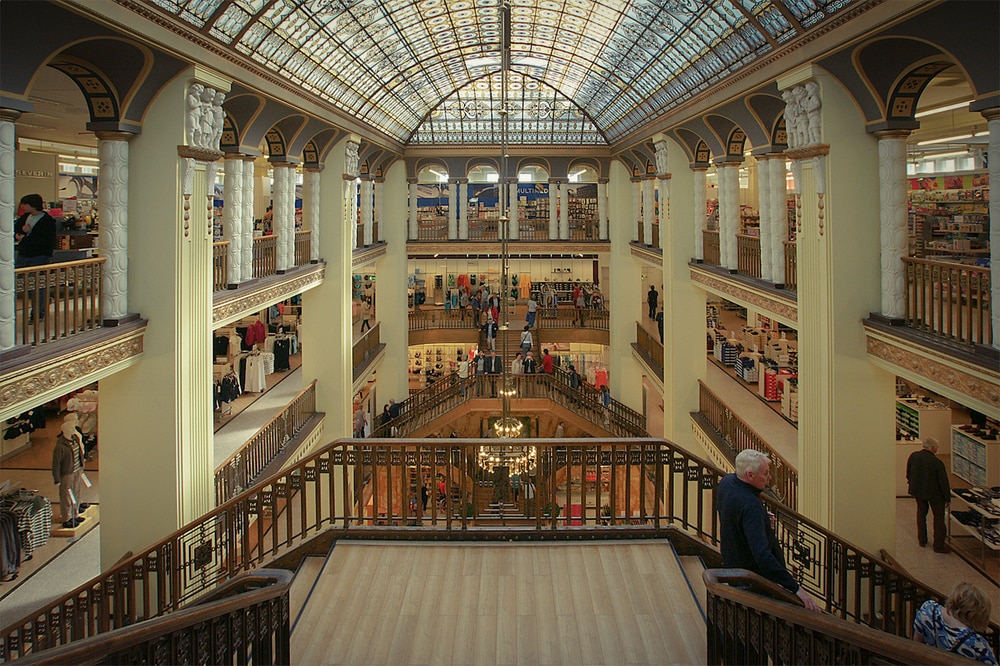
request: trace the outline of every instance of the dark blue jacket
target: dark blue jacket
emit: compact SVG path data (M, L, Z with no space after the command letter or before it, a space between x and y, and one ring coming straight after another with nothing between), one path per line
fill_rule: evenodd
M40 256L52 257L57 243L56 220L45 212L32 228L30 233L23 237L17 245L18 255L22 258L30 258ZM20 234L29 214L24 214L15 221L15 233Z
M757 573L794 593L798 591L799 585L785 567L781 547L771 527L770 519L763 503L759 497L760 491L751 485L737 478L735 474L727 474L720 483L717 492L717 508L720 520L720 543L723 566L727 568L743 568Z

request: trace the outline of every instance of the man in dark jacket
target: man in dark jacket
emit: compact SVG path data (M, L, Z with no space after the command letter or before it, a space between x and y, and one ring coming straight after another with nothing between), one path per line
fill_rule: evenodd
M44 205L41 195L36 194L24 195L20 201L21 207L24 212L15 222L15 231L14 240L17 245L17 257L15 261L15 268L35 267L51 263L57 240L55 219L42 210ZM47 291L45 287L37 289L37 303L33 304L34 310L32 316L37 315L39 319L44 318L47 307Z
M772 529L769 515L759 496L770 480L770 462L767 455L751 448L738 453L735 462L736 473L726 475L720 483L717 492L717 509L720 521L720 544L723 567L746 569L755 572L785 588L800 598L807 609L819 611L819 607L813 597L798 584L788 571L784 563L781 547Z
M915 452L908 457L906 474L909 493L916 498L917 508L917 528L918 542L921 547L926 546L928 539L926 520L929 508L933 513L934 535L934 552L948 553L952 550L946 543L945 507L950 503L950 487L947 471L943 462L937 457L938 443L934 437L928 437L924 442L921 450Z

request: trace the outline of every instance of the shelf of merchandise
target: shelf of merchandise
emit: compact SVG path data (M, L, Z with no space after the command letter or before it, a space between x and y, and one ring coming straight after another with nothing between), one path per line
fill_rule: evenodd
M990 221L989 214L989 188L977 188L968 190L914 191L910 193L909 235L911 256L921 257L930 255L935 256L945 254L971 258L988 257Z
M952 499L949 511L949 533L952 547L975 568L995 582L1000 582L1000 503L991 496L1000 496L999 492L982 489L953 489L951 493ZM956 510L960 513L973 513L979 516L978 526L966 524L956 516Z
M1000 439L995 438L987 440L962 430L962 426L953 426L951 439L952 449L952 474L978 487L993 487L1000 486Z
M904 441L909 440L916 440L920 444L929 437L933 437L939 442L939 453L946 454L950 452L952 416L952 410L944 405L935 401L929 401L919 396L907 398L898 398L896 402L896 416L897 438Z

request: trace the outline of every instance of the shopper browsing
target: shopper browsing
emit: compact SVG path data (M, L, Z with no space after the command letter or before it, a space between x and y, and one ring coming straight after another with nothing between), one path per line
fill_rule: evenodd
M922 446L922 449L911 454L907 462L906 475L909 493L916 498L917 513L916 517L918 542L921 547L927 546L928 538L926 520L929 509L933 515L934 552L949 553L951 549L946 542L947 531L945 523L945 508L950 504L950 487L947 471L943 462L937 457L938 441L932 437L927 437Z
M929 599L918 609L913 622L913 640L988 664L997 664L997 659L983 635L988 627L991 611L991 600L976 587L962 581L953 588L944 605Z

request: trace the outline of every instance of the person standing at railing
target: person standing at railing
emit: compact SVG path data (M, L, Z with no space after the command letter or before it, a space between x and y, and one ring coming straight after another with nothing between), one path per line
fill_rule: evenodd
M552 357L550 354L548 349L543 349L542 364L542 372L550 375L554 373L554 362Z
M55 219L43 210L43 200L39 194L29 194L21 198L20 205L23 213L16 221L14 226L15 232L14 241L17 245L17 257L15 261L15 269L41 266L52 262L57 240ZM37 302L32 305L33 310L29 315L32 319L36 314L39 320L44 319L47 308L47 290L45 286L37 288Z
M485 360L486 368L486 372L489 376L490 387L491 393L491 397L497 398L496 383L496 376L503 374L503 359L497 356L494 350L491 349L489 355Z
M523 374L535 374L537 371L537 364L530 351L525 356L523 363Z
M360 332L363 333L367 330L371 329L372 307L371 298L361 297L361 317L362 321L360 329Z
M735 473L726 475L718 485L716 501L720 524L720 545L723 567L747 569L760 575L794 593L808 610L820 611L817 601L791 576L785 565L782 551L771 524L771 519L759 495L767 486L770 480L770 461L767 455L753 449L744 449L735 458Z
M939 553L950 553L951 549L946 542L947 532L945 521L945 510L950 502L950 486L947 469L942 461L937 457L938 441L931 436L923 441L922 449L911 454L908 458L906 472L909 493L916 499L917 511L917 534L920 547L926 546L928 539L926 520L929 509L932 513L934 537L933 550Z
M610 424L610 406L611 398L609 388L607 384L602 384L600 388L600 397L603 410L603 422L606 427Z
M659 301L659 295L654 285L651 285L647 295L648 313L650 319L654 319Z
M586 308L585 298L581 290L579 294L576 298L575 301L577 319L579 327L584 327Z
M663 317L664 315L662 307L657 312L655 317L657 324L658 331L661 344L663 344Z
M534 328L537 314L538 303L535 299L535 294L533 293L529 295L527 303L526 325L530 328Z
M523 353L526 354L530 352L532 348L533 340L529 325L525 325L520 337L520 345Z
M497 330L497 324L492 315L488 311L487 320L484 329L486 335L488 347L491 351L495 351L495 346Z
M944 605L932 600L927 601L918 609L913 622L913 640L987 664L997 665L997 660L984 635L988 629L991 612L991 601L982 591L970 584L963 582L956 584Z
M466 311L469 306L470 301L467 289L466 287L459 287L459 301L460 319L464 322L466 314Z
M476 294L472 298L470 303L471 307L472 320L474 328L480 328L481 296L481 291L477 290Z
M463 354L458 365L458 375L461 387L461 395L464 399L467 394L467 389L469 373L469 358L467 354Z

